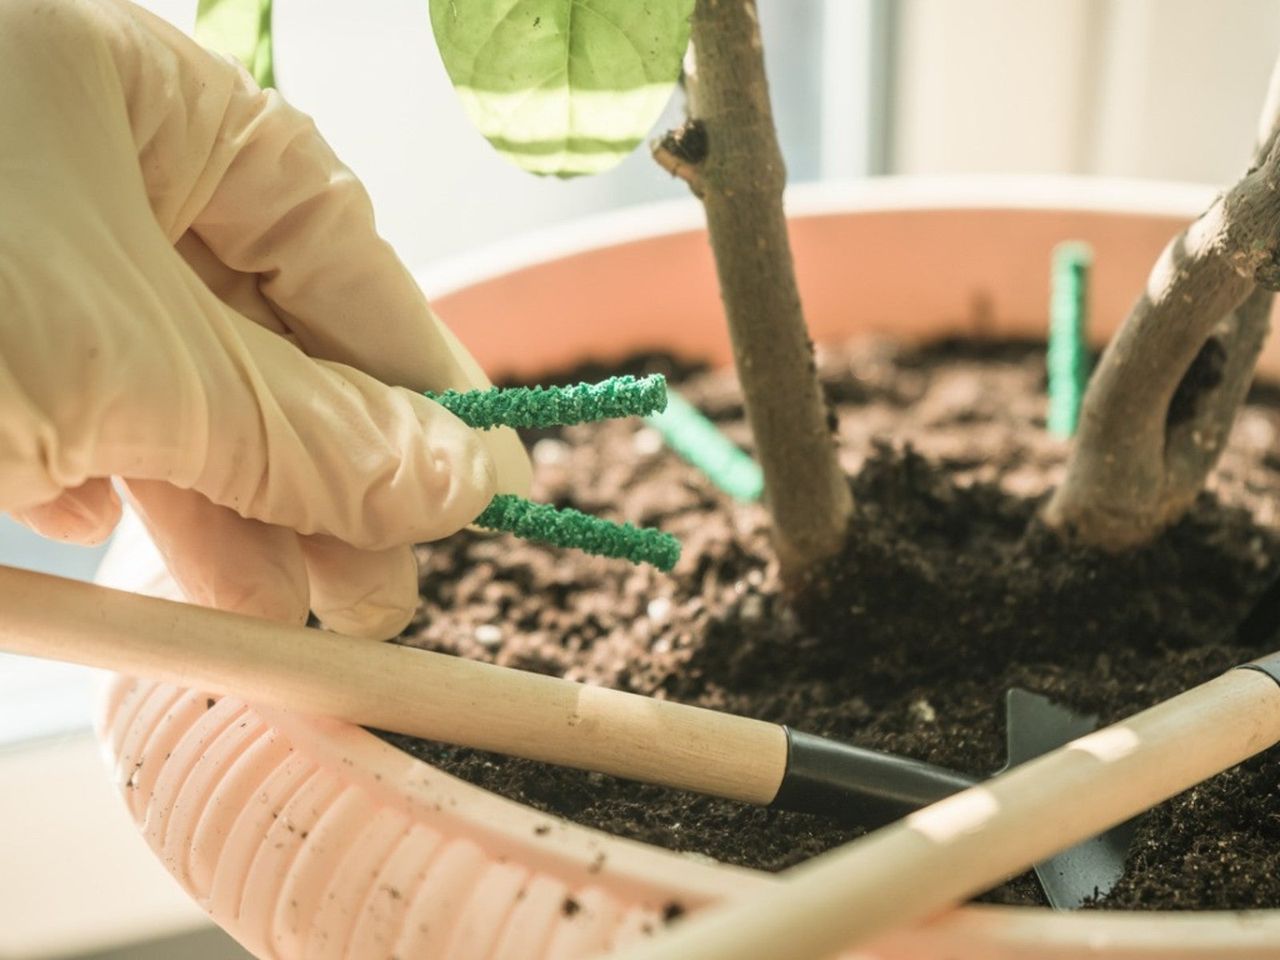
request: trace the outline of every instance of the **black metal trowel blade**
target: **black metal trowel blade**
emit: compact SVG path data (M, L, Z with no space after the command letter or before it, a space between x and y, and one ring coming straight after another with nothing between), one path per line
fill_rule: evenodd
M1048 753L1073 740L1091 733L1099 727L1097 716L1079 714L1042 695L1015 687L1008 690L1005 697L1006 713L1006 764L1001 772Z
M1131 820L1036 865L1035 870L1051 906L1057 909L1077 909L1089 899L1109 892L1123 872L1128 849L1137 821ZM1097 729L1098 717L1078 714L1040 695L1013 687L1006 695L1007 769L1047 753Z

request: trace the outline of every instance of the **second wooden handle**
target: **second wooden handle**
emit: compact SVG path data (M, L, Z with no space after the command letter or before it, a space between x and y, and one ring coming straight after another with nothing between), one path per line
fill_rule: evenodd
M786 882L685 923L667 935L622 953L616 960L746 960L819 960L909 923L923 920L1260 752L1280 740L1280 687L1275 679L1254 670L1234 670L1199 687L918 812L897 823L785 873Z
M760 804L772 801L786 768L785 731L773 724L401 646L362 641L314 629L289 626L0 566L0 650L95 666L395 732Z

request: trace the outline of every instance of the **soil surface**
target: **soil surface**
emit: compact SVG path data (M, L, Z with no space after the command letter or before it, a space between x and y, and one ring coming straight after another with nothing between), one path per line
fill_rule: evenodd
M1150 548L1117 559L1066 547L1036 523L1037 508L1061 476L1066 446L1044 433L1044 348L1029 344L942 344L916 349L866 340L818 355L819 368L838 414L842 456L859 504L849 547L797 609L782 601L761 507L734 503L667 450L640 420L581 426L531 436L538 500L668 530L683 540L684 556L673 574L468 532L421 550L422 609L402 640L422 647L730 711L984 775L1004 763L1003 694L1016 684L1113 721L1271 649L1276 637L1236 638L1235 627L1279 570L1280 459L1273 452L1280 424L1277 398L1256 390L1207 493L1189 516ZM389 736L393 742L467 780L546 811L620 835L768 870L784 868L862 833L807 815L781 813L435 744ZM1100 908L1280 908L1280 752L1271 751L1166 803L1143 820L1123 879ZM639 358L630 371L659 371L682 378L681 390L749 450L740 398L732 373L676 370L660 358ZM995 903L1042 903L1040 890L1028 874L984 896Z

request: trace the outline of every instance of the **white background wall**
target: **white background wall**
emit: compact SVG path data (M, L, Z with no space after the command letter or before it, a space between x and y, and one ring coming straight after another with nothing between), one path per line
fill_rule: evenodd
M276 74L282 94L311 115L339 155L362 178L373 196L380 229L412 267L542 225L625 204L687 195L686 189L656 168L643 150L610 174L568 181L535 178L510 166L473 130L452 91L431 36L426 0L275 0ZM811 179L818 175L822 153L822 41L824 20L838 15L850 58L847 85L857 88L871 0L760 0L780 129L793 179ZM141 0L141 4L187 30L194 21L195 0ZM845 157L844 176L865 173L862 157L856 150ZM860 117L848 116L847 129L860 128ZM860 109L855 96L848 109Z
M1071 173L1180 179L1223 184L1235 179L1247 161L1272 62L1280 50L1280 2L1264 0L898 0L898 53L894 70L892 169L910 174L1020 172Z

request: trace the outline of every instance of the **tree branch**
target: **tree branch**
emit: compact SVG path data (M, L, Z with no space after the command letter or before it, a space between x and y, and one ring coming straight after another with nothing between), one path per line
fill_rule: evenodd
M1179 516L1192 505L1225 447L1237 412L1243 402L1253 378L1253 371L1269 330L1273 299L1272 291L1259 286L1207 341L1199 356L1204 356L1207 350L1218 359L1217 383L1211 383L1199 398L1192 416L1168 426L1165 455L1166 484L1163 497L1165 514L1172 518Z
M701 198L704 192L699 166L707 152L707 141L705 128L699 121L691 119L686 121L682 126L670 131L650 146L653 159L668 173L685 181L694 195Z
M686 76L690 121L655 147L655 156L668 169L687 180L703 202L745 405L766 482L766 497L774 522L774 539L785 580L796 584L814 565L836 554L843 547L852 510L851 490L839 465L824 397L817 378L795 276L782 201L785 169L772 120L755 0L698 0L691 23L696 72Z
M1144 292L1104 354L1086 393L1078 435L1065 479L1045 509L1046 522L1081 541L1105 549L1124 549L1149 540L1190 507L1225 445L1234 416L1247 391L1268 328L1272 295L1280 276L1280 90L1280 60L1273 74L1262 124L1263 135L1249 172L1165 248L1153 269Z

